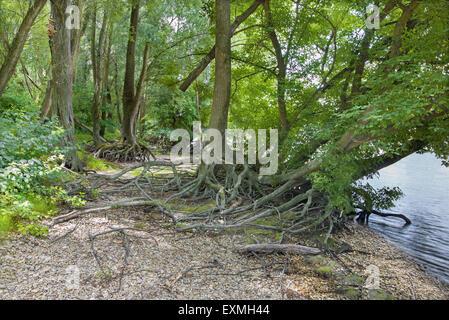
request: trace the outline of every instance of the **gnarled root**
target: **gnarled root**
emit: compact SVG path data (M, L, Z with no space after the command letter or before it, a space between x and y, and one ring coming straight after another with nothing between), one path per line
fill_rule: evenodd
M103 158L110 161L125 162L141 161L142 162L149 161L152 157L155 161L156 158L150 149L146 146L138 142L132 145L125 143L121 142L117 142L112 144L104 144L99 147L93 155L98 158Z
M121 202L71 213L64 217L56 218L55 222L61 222L87 213L110 209L118 206L122 207L133 206L151 206L157 208L179 226L178 230L183 231L191 229L223 230L247 228L269 230L286 234L297 234L310 230L327 230L329 235L332 230L340 221L344 220L344 216L335 214L335 210L329 206L326 196L312 189L309 181L298 179L288 180L279 186L264 182L249 165L202 165L198 168L196 178L176 171L176 167L170 162L149 161L126 169L121 172L111 176L99 175L90 175L78 184L89 190L101 190L98 194L106 196L113 193L131 192L135 198L137 192L141 197ZM196 201L200 199L215 199L215 206L198 212L177 212L169 203L175 200ZM171 168L173 173L163 177L154 174L154 170L161 167ZM155 196L172 191L172 195L164 200L155 200ZM140 174L131 178L126 178L128 172L141 169Z
M258 175L247 165L236 166L232 165L202 165L198 170L198 176L182 188L180 192L171 196L167 201L179 198L191 197L197 200L202 193L202 198L213 198L216 202L216 207L180 217L177 221L187 225L178 229L182 231L194 229L222 230L244 228L248 227L275 231L285 233L296 234L308 230L326 227L326 230L331 230L338 221L333 215L334 210L327 206L327 200L324 195L311 189L310 183L303 180L289 180L279 187L261 182Z

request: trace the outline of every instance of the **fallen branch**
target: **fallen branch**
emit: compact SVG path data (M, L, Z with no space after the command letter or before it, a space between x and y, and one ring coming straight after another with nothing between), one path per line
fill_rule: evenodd
M119 208L127 207L144 206L158 206L161 210L162 213L167 214L170 218L174 219L174 216L167 210L163 210L161 209L167 209L163 203L157 201L143 200L137 200L143 198L135 198L134 200L124 201L117 202L102 206L91 208L86 209L78 211L73 211L65 215L59 216L53 219L53 225L62 223L90 213L97 212Z
M241 252L266 252L264 253L271 252L277 252L297 254L304 255L316 255L321 253L320 249L309 247L299 245L289 244L257 244L253 245L248 245L237 249Z

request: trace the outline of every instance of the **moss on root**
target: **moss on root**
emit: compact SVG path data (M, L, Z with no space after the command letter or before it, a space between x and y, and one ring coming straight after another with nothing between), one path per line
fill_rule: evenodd
M82 163L84 168L88 170L100 171L104 171L113 169L117 169L120 167L108 161L96 158L89 154L84 152L79 151L78 154Z
M332 266L321 266L317 268L316 267L315 272L321 277L326 278L330 278L335 275L336 275L337 272L336 271Z

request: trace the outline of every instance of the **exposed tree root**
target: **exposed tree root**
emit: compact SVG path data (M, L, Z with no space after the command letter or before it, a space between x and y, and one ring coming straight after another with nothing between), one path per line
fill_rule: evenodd
M199 165L195 175L184 172L178 172L175 165L170 162L156 161L144 162L109 176L93 174L70 184L71 193L83 191L89 194L95 191L106 199L113 194L126 194L130 199L118 202L113 202L97 207L80 210L55 218L54 223L60 223L90 213L121 207L140 206L154 208L170 219L179 231L198 229L217 231L251 228L275 232L281 235L281 243L285 235L296 235L310 231L317 231L326 233L324 241L325 248L332 232L343 226L345 222L350 220L350 216L338 211L330 205L326 195L313 189L306 177L320 166L320 160L314 160L288 174L264 177L260 177L256 172L257 167L246 165ZM193 202L212 199L216 202L214 206L197 212L187 212L174 209L173 201ZM399 217L410 223L406 216L371 212L378 215ZM130 177L130 171L134 171L134 175ZM137 176L135 170L140 170Z
M412 223L410 219L405 216L406 215L401 214L385 213L374 210L367 211L365 210L360 212L358 218L357 216L357 221L361 223L366 224L368 223L369 217L372 213L373 214L383 217L393 217L402 219L405 223L404 226L408 226Z
M127 144L120 141L110 144L107 143L102 145L98 148L94 154L94 156L98 158L102 158L106 159L110 161L125 162L132 162L137 161L141 162L150 161L152 157L155 161L156 158L150 149L146 146L138 142L132 145Z
M324 195L311 189L310 184L298 174L293 175L293 179L284 181L285 177L277 177L278 185L260 179L256 172L249 165L202 165L198 168L196 177L177 171L175 166L169 162L150 161L126 169L112 176L90 175L72 184L72 193L82 189L90 193L97 189L102 196L115 193L131 193L138 196L125 201L114 202L94 208L75 211L55 218L53 223L60 223L89 213L102 211L120 207L144 206L157 208L161 213L170 218L181 232L192 229L219 230L246 228L269 230L285 234L297 234L311 229L318 230L327 230L329 235L335 225L345 219L335 214L333 209L327 206L327 200ZM215 206L209 209L187 214L172 209L171 202L175 200L198 201L198 199L215 199ZM164 200L155 200L156 193L163 196L167 191L173 194ZM161 168L171 169L170 173L163 176L154 173ZM140 174L131 178L127 178L127 173L138 169L142 170Z

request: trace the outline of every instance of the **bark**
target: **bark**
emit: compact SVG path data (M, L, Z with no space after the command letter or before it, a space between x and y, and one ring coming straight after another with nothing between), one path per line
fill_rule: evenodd
M200 113L200 100L198 84L197 82L195 89L196 105L197 114L199 117Z
M23 72L27 80L30 81L33 86L40 91L42 90L36 81L32 79L25 64L21 60L21 64L22 66Z
M34 97L28 80L26 72L24 68L22 68L22 71L24 78L27 89L30 96L31 100L34 100Z
M413 14L419 5L419 1L412 1L409 6L401 5L402 13L401 17L395 25L392 37L392 45L390 55L390 60L401 55L402 38L407 26L407 24L410 20Z
M141 98L141 100L139 106L139 110L138 119L136 119L140 124L141 126L144 122L144 118L147 112L146 103L147 103L147 99L145 94L143 94Z
M199 63L195 69L191 72L181 85L179 89L184 92L190 87L190 86L199 76L206 68L215 58L216 46L214 46L208 53ZM231 26L231 36L234 35L237 29L250 15L256 11L259 6L263 3L263 0L255 0L249 8L239 16L235 20Z
M224 138L225 129L227 129L227 123L230 100L231 88L231 40L230 17L230 0L216 0L216 60L215 73L214 94L209 127L219 130Z
M56 33L50 37L50 43L52 62L52 81L53 85L52 102L52 112L57 115L61 126L66 130L66 134L63 140L63 144L69 148L66 154L66 166L74 171L78 172L82 171L82 164L78 156L75 142L74 125L74 119L72 105L72 81L73 77L71 49L71 31L65 27L65 14L67 6L70 5L70 0L53 0L51 3L51 11Z
M410 219L405 216L406 215L401 214L385 213L374 210L372 210L371 213L382 217L394 217L402 219L406 222L405 223L406 226L411 224L412 223Z
M50 115L50 111L52 103L52 98L51 100L52 94L52 84L50 79L47 84L47 86L44 99L41 110L40 119L43 120L44 120L45 117L49 117Z
M403 147L403 151L401 153L393 155L382 155L375 158L371 158L367 160L361 161L360 166L366 168L359 175L356 179L357 180L379 171L384 168L388 167L398 162L406 157L424 149L427 145L424 141L418 140L411 140Z
M0 99L10 79L14 73L22 52L29 33L34 22L37 17L44 6L47 0L35 0L28 10L27 14L22 22L16 35L10 46L7 54L4 60L4 62L0 70Z
M121 100L119 87L118 70L118 64L116 60L115 63L115 70L114 81L114 85L116 100L116 106L117 118L120 124L122 125L122 114L120 106L120 102Z
M351 100L353 99L361 93L362 83L362 78L365 71L365 66L369 59L369 50L371 42L374 36L374 30L365 29L365 35L362 41L360 49L360 53L358 59L355 64L355 73L353 78L350 99ZM391 12L395 6L395 1L389 1L386 6L383 12L380 16L380 21L382 21L386 18L387 14ZM345 108L349 107L346 104Z

